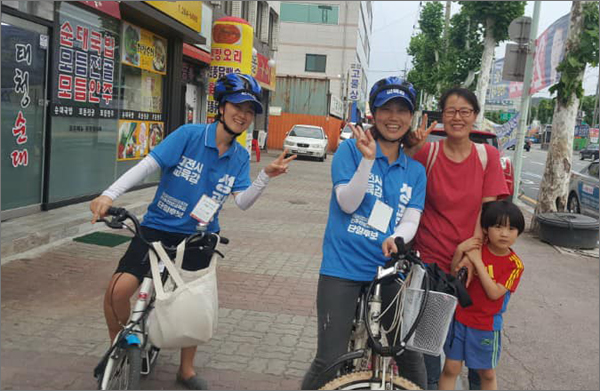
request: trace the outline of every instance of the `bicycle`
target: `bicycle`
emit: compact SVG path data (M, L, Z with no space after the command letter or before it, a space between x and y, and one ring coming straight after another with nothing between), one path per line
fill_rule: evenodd
M420 389L414 383L400 376L393 357L401 354L407 349L429 354L440 355L458 301L455 296L430 290L428 270L416 251L407 251L401 238L396 238L398 251L385 266L379 266L375 277L368 287L362 291L358 298L356 315L354 319L348 352L341 356L324 370L322 377L339 367L337 376L319 389L325 390L378 389L402 389L407 390ZM400 286L397 294L388 306L382 311L381 289L382 283L390 280L396 281ZM389 310L394 310L392 323L386 331L381 323L382 316ZM394 332L391 347L387 341L387 334Z
M115 390L139 389L141 375L148 375L155 365L160 349L152 345L148 337L147 319L153 308L155 297L154 286L151 272L148 272L144 277L139 289L136 302L127 323L117 335L110 347L94 370L94 374L100 390ZM111 207L107 214L114 217L110 220L99 219L111 228L116 229L126 228L136 236L148 244L150 250L155 251L152 245L145 240L141 234L139 221L136 217L125 209ZM227 244L229 240L214 233L199 232L186 238L186 246L198 246L198 248L210 248L214 251L210 262L215 262L217 255L224 257L216 248L218 243ZM161 262L160 269L162 283L167 282L168 274ZM169 253L174 253L177 247L162 246ZM133 225L133 228L124 222L129 219ZM144 261L148 261L147 255Z

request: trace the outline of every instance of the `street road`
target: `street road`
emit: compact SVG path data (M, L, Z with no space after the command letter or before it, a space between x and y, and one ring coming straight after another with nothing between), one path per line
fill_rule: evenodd
M543 176L547 155L547 150L541 150L540 144L534 144L529 152L523 150L523 160L521 178L522 182L521 189L524 195L520 199L527 205L534 207L537 202L540 184ZM574 152L572 161L573 171L579 171L590 163L590 159L580 160L578 152ZM514 155L515 151L509 150L504 152L506 156L510 157L513 162L513 167L515 163Z

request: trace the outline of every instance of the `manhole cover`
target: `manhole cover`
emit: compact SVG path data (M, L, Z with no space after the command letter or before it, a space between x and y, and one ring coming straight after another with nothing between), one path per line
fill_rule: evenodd
M295 205L304 205L309 204L305 201L301 200L289 200L288 202Z

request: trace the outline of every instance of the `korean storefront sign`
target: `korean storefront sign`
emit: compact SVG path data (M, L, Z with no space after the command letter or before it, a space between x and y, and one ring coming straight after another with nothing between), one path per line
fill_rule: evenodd
M217 102L213 100L214 89L217 79L224 75L229 73L252 74L252 57L253 39L254 35L253 28L242 19L224 18L215 22L212 31L212 60L209 69L208 75L209 83L208 106L207 111L208 121L213 122L218 111L217 106ZM246 146L246 131L236 139L243 145Z
M88 25L61 12L55 46L55 85L50 113L55 116L103 118L117 118L117 110L116 99L118 79L118 69L115 65L118 59L117 36L111 31L99 27Z
M352 63L348 75L348 101L358 101L360 98L360 87L362 75L362 70L360 64Z
M22 98L19 101L19 108L12 129L12 135L14 136L17 147L10 154L12 166L15 168L21 166L28 166L29 162L29 153L27 147L28 138L27 131L27 118L23 112L31 103L31 98L29 94L29 73L32 63L32 48L30 43L24 44L15 43L14 47L15 59L16 64L13 77L14 87L14 92Z
M258 52L252 59L252 74L262 87L269 90L274 91L276 86L275 84L276 80L276 72L275 67L271 67L269 64L269 59Z
M162 75L166 75L167 55L167 40L156 35L151 32L128 23L123 22L122 27L122 63L128 65L140 68L147 71L158 73Z
M176 20L197 32L201 32L202 16L202 1L146 1L146 3L159 10Z

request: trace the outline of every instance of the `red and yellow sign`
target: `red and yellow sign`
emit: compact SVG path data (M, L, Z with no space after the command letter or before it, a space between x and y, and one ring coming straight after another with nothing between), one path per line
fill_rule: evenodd
M218 20L213 24L212 35L212 59L209 69L209 90L207 114L208 118L208 122L213 122L218 110L217 102L213 100L215 82L222 76L231 73L252 74L252 53L254 32L252 26L248 24L245 20L239 18L227 17ZM248 148L251 143L246 141L246 131L237 138L238 142Z
M273 91L275 90L276 76L276 68L269 65L269 59L258 52L253 59L253 64L252 66L254 79L255 78L263 88Z
M149 71L164 75L166 74L167 54L167 40L151 32L123 21L122 26L122 63Z
M201 32L202 12L202 1L146 1L146 3L159 10L188 27L198 32Z

